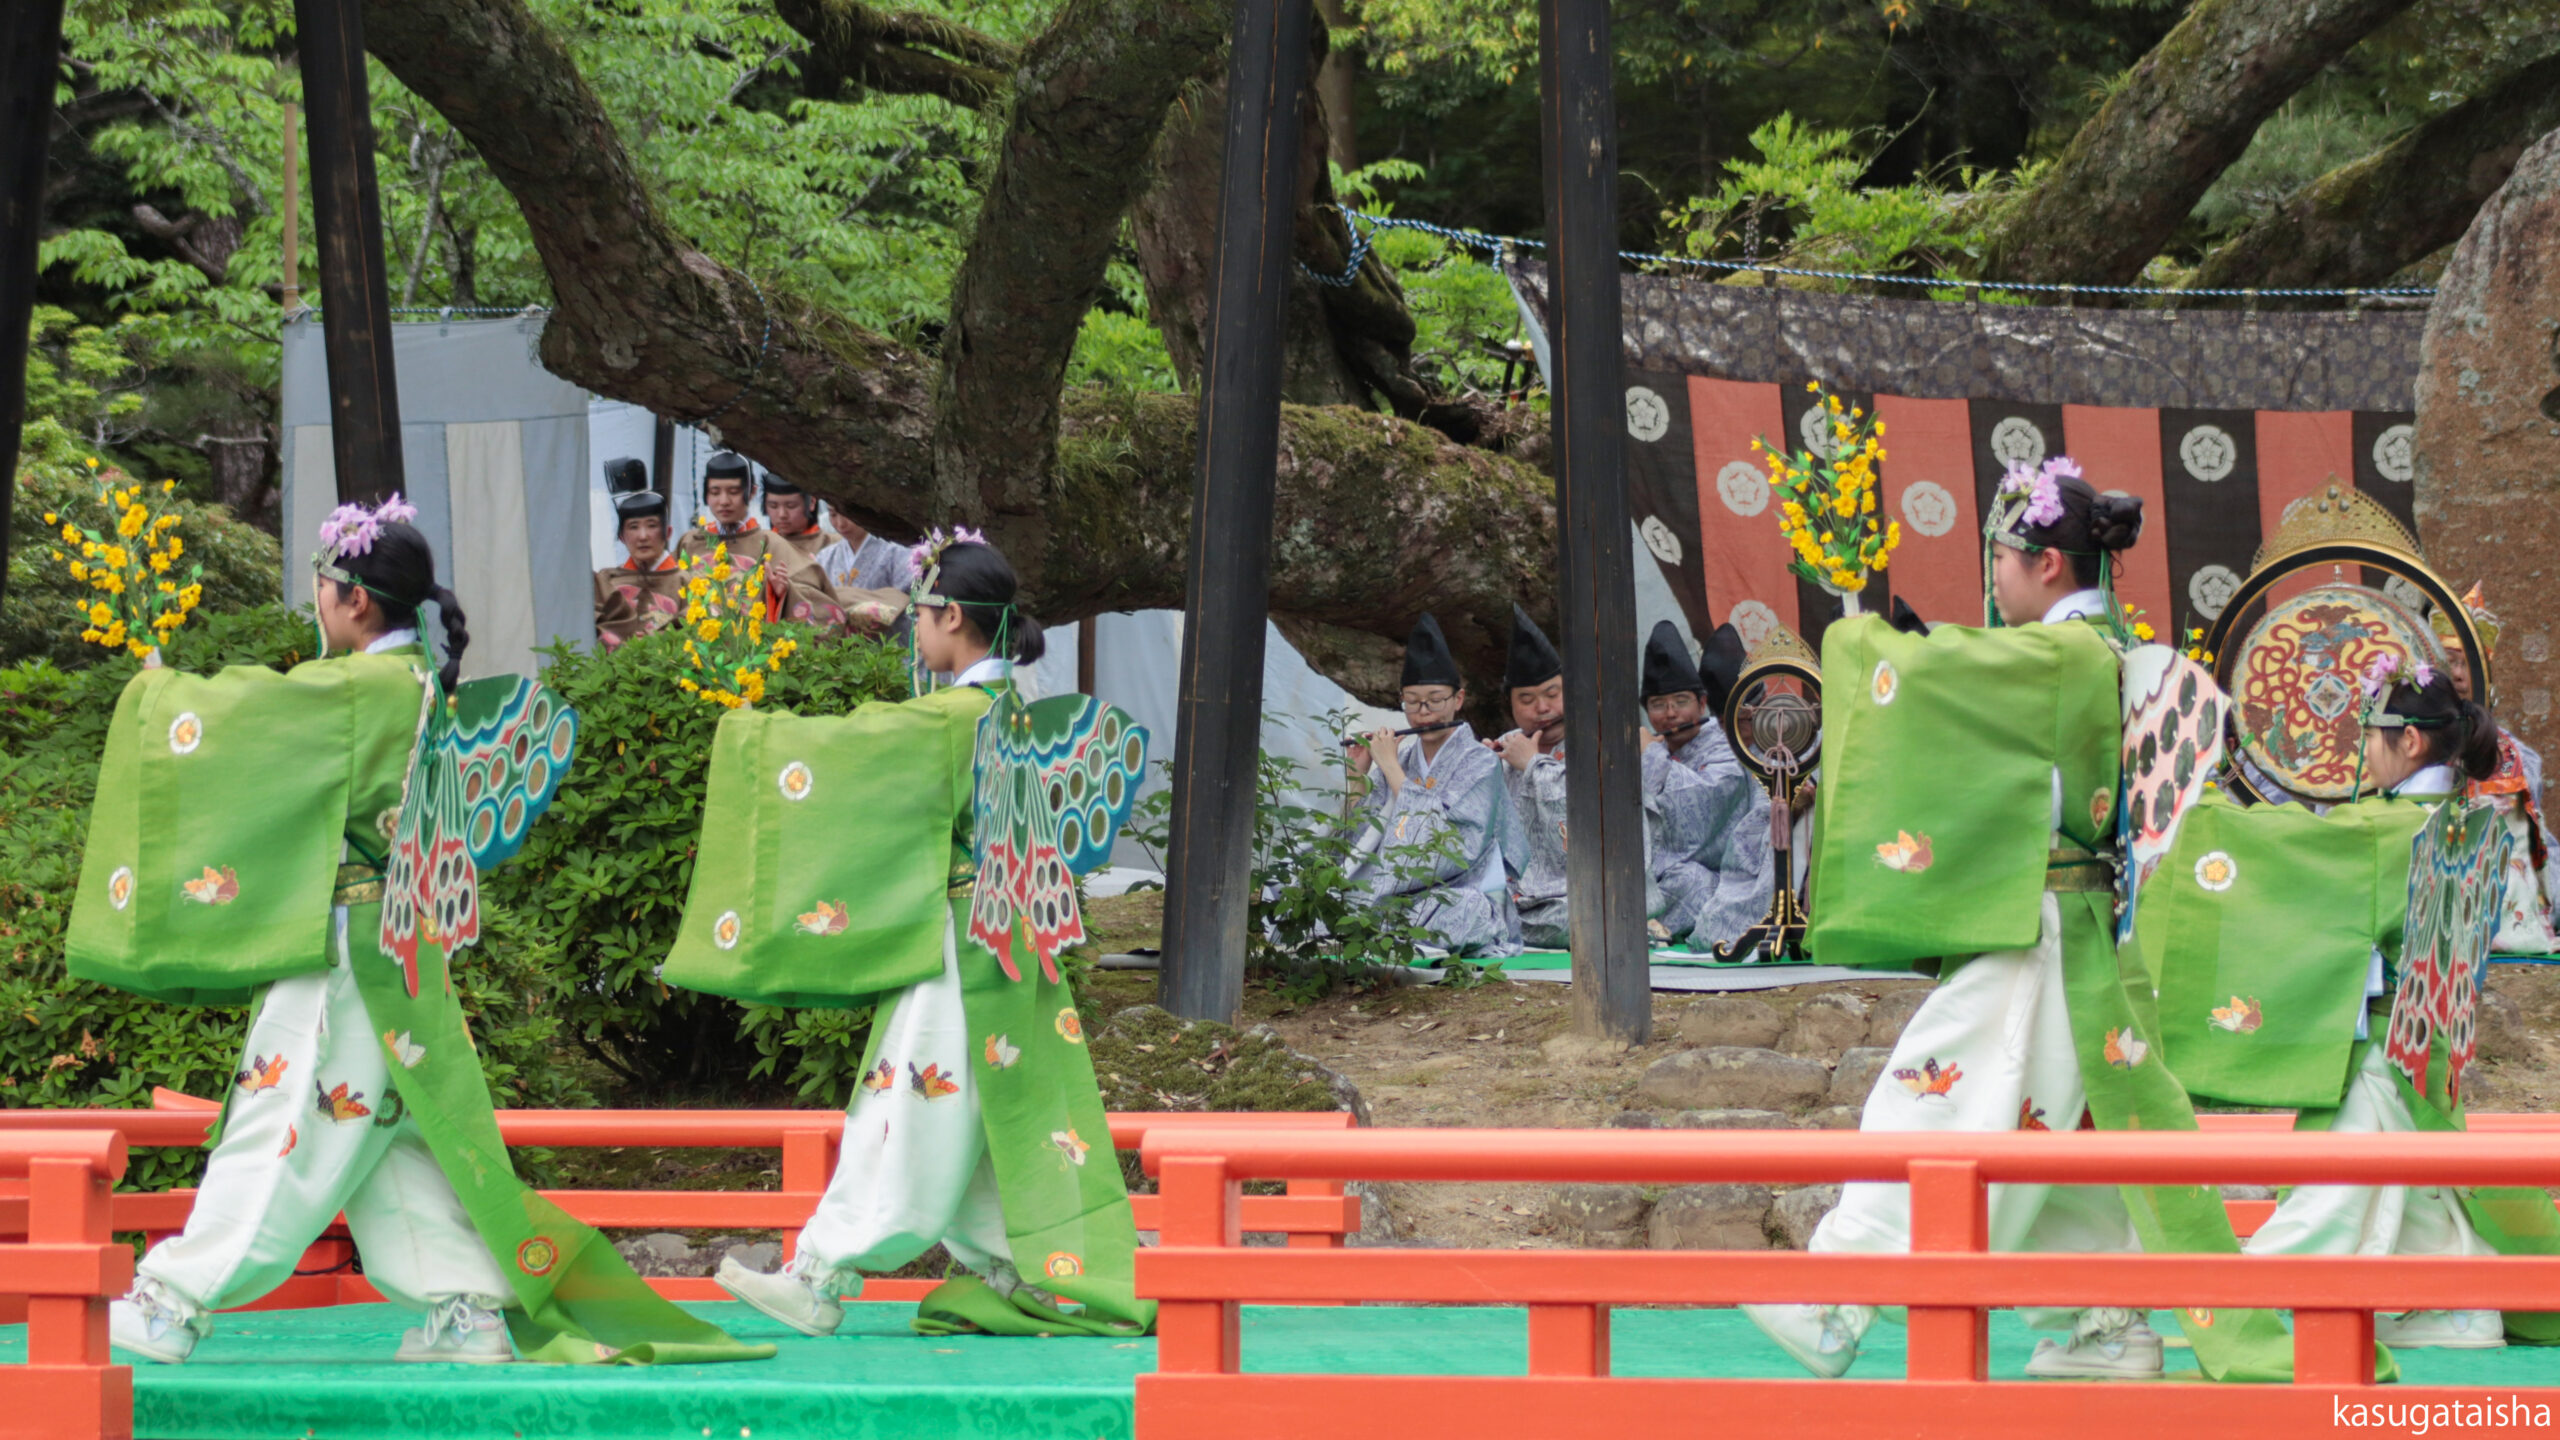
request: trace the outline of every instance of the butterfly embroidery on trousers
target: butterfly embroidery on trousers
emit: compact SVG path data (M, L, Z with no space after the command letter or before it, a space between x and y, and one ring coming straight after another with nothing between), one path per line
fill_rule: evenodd
M323 1090L315 1083L319 1109L331 1120L341 1122L369 1117L372 1113L371 1108L361 1103L362 1091L351 1091L348 1083L342 1082L332 1089Z
M911 1089L928 1101L943 1098L957 1093L959 1088L955 1078L944 1073L938 1064L928 1064L920 1070L911 1061L908 1067Z
M1914 1097L1920 1099L1945 1098L1962 1075L1961 1066L1951 1063L1942 1068L1935 1056L1925 1059L1921 1069L1897 1069L1892 1074Z
M253 1056L250 1067L239 1072L235 1081L243 1091L254 1093L273 1088L279 1083L288 1066L286 1058L280 1053L270 1058Z

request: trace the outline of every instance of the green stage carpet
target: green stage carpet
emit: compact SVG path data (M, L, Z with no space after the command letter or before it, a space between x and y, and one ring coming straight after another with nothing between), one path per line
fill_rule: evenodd
M387 1304L224 1316L186 1367L136 1366L136 1436L144 1440L518 1440L572 1440L576 1437L744 1437L748 1440L1090 1440L1131 1434L1133 1377L1153 1367L1154 1343L1082 1339L921 1339L907 1330L911 1304L853 1304L839 1337L809 1341L733 1303L689 1306L741 1338L778 1343L774 1361L667 1369L398 1365L388 1360L409 1317ZM1520 1309L1247 1307L1244 1355L1249 1371L1517 1376L1526 1370L1525 1315ZM1614 1315L1614 1373L1624 1376L1802 1376L1734 1310L1623 1310ZM2514 1348L2491 1352L2416 1351L2401 1355L2408 1382L2504 1388L2560 1383L2560 1350ZM1992 1317L1993 1378L2019 1378L2035 1337L2005 1312ZM1884 1379L1901 1375L1903 1331L1879 1323L1852 1377ZM24 1361L24 1327L0 1327L0 1364ZM2171 1372L2193 1374L2190 1356L2171 1350Z

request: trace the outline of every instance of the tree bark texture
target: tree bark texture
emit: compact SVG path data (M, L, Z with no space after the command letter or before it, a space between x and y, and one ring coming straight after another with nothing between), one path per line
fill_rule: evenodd
M2365 36L2410 6L2411 0L2200 0L2172 32L2134 66L2042 179L1996 220L1984 262L1983 278L2020 282L2128 284L2139 278L2218 175L2244 153L2263 119Z
M709 420L725 443L791 476L886 536L911 536L929 524L989 523L1025 576L1029 606L1046 620L1181 603L1191 499L1196 401L1186 397L1056 390L1064 354L987 356L1048 380L1056 438L959 436L966 453L944 474L935 361L780 289L765 288L687 245L656 207L599 101L563 47L519 0L372 0L365 12L372 51L472 143L522 209L556 296L540 345L545 367L596 392L687 421ZM1461 661L1488 680L1499 673L1514 596L1542 612L1554 599L1554 509L1546 478L1532 466L1393 416L1292 405L1283 412L1271 600L1280 619L1400 638L1423 609L1437 612ZM999 329L1020 322L1053 339L1080 318L1090 288L1071 285L1071 267L1049 251L1019 292L989 287L955 299L954 313ZM1023 62L1046 95L1017 99L1005 145L1033 158L1060 140L1023 129L1083 124L1076 87L1103 79L1092 66ZM1025 176L1018 191L990 194L1041 241L1096 207L1043 213L1034 204L1069 199ZM1059 25L1133 22L1136 8L1079 2ZM1092 135L1119 136L1131 104L1115 79ZM1045 37L1025 53L1096 54L1112 42ZM982 442L1037 459L1000 470L970 447ZM950 384L963 401L993 370L973 370ZM1010 307L1037 304L1068 312L1018 321ZM1175 81L1198 72L1198 51L1170 69ZM1356 689L1370 700L1393 695L1393 684ZM1142 158L1126 166L1132 187L1145 173Z
M2560 52L2535 61L2380 149L2319 177L2207 257L2193 283L2201 287L2374 287L2457 239L2511 173L2519 156L2539 137L2560 125Z
M1013 47L943 18L910 12L889 12L856 0L776 0L776 15L812 43L802 60L803 89L814 98L835 98L850 88L935 95L968 109L989 109L1000 104L1008 89L1006 72L1018 61Z
M1011 120L954 288L934 397L932 510L982 517L1008 553L1040 554L1042 480L1053 467L1060 389L1083 317L1099 294L1125 216L1144 183L1147 155L1172 100L1199 54L1217 52L1230 7L1211 0L1073 0L1055 24L1028 47L1017 74Z
M2491 666L2495 717L2546 754L2560 737L2552 706L2560 665L2554 665L2550 559L2560 541L2560 130L2553 130L2526 151L2503 186L2471 222L2440 280L2424 335L2416 398L2416 513L2425 550L2436 570L2459 589L2478 579L2506 624Z

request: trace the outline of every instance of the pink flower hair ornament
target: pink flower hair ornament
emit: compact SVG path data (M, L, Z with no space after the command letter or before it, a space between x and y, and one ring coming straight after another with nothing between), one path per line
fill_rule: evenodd
M378 506L370 509L358 504L341 504L318 526L318 537L322 545L321 560L332 561L348 556L368 553L387 524L414 521L418 513L415 506L405 501L399 492L395 492Z
M2361 689L2369 701L2381 701L2393 685L2405 683L2421 690L2432 683L2436 672L2427 660L2393 651L2379 651L2365 665Z
M927 603L938 583L940 558L947 549L955 545L987 543L984 531L958 526L947 533L937 526L909 550L909 554L916 579L911 594L912 601L919 604Z

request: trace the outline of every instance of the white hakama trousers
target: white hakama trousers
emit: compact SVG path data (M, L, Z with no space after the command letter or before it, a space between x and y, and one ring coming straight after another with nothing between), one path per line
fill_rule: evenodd
M2446 1187L2305 1185L2294 1188L2263 1226L2245 1244L2245 1253L2272 1255L2387 1256L2479 1256L2497 1253L2477 1233L2453 1190ZM2380 1043L2367 1047L2361 1067L2351 1076L2329 1133L2407 1133L2417 1128Z
M222 1130L182 1233L154 1246L136 1267L139 1279L154 1282L196 1316L255 1302L290 1278L306 1250L343 1210L368 1281L399 1305L420 1310L457 1295L490 1310L504 1307L512 1293L425 1141L392 1091L384 1042L370 1023L348 959L346 907L333 911L336 963L329 969L275 981L257 1007Z
M876 1063L893 1067L884 1086L865 1077L848 1109L838 1165L799 1242L794 1264L801 1272L848 1295L860 1292L860 1271L886 1272L912 1262L938 1241L960 1263L1007 1291L1013 1278L1009 1244L993 1166L987 1152L979 1088L972 1068L954 921L946 920L943 971L897 995L880 1036ZM957 1090L931 1097L918 1088L918 1077L928 1065Z
M1978 954L1956 967L1914 1014L1862 1109L1862 1131L2000 1132L2036 1125L2060 1131L2078 1127L2086 1105L2065 995L2057 897L2044 894L2038 940L2031 950ZM2128 1211L2116 1187L1994 1184L1988 1194L1989 1247L1994 1251L2118 1253L2139 1249ZM1910 1196L1906 1183L1857 1182L1844 1185L1841 1202L1819 1223L1807 1247L1813 1253L1904 1253L1910 1249ZM2028 1309L2020 1314L2033 1328L2069 1330L2077 1309Z

